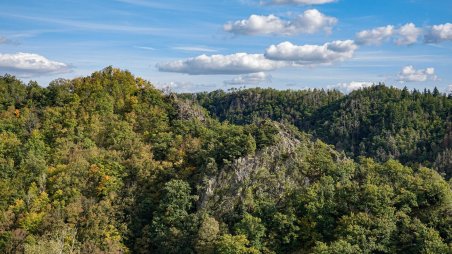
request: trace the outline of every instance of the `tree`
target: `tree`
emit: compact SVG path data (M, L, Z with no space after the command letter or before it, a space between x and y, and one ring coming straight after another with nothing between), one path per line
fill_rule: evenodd
M151 228L153 241L160 252L167 253L189 253L193 250L188 246L192 246L191 242L194 235L197 230L196 222L194 222L194 217L189 214L193 202L197 197L190 195L191 189L188 183L181 180L172 180L165 184L160 204L154 215Z
M245 235L238 235L234 236L229 234L224 234L226 235L221 236L218 242L217 243L216 249L216 253L221 254L258 254L259 252L258 250L253 247L249 247L249 242Z
M198 231L198 235L196 240L195 249L197 253L204 254L211 254L215 253L215 245L217 240L219 236L220 230L218 221L214 218L207 215L204 215Z
M266 229L264 225L263 226L262 221L260 218L252 216L251 214L247 213L245 213L241 221L235 225L235 232L239 235L245 235L250 241L251 246L255 247L257 249L261 249L263 246L263 238L266 234Z

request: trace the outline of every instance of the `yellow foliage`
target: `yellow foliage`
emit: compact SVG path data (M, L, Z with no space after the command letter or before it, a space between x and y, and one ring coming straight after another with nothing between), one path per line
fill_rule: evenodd
M42 222L43 218L44 218L45 214L44 212L29 212L31 213L26 213L25 216L20 219L19 222L20 227L30 232L33 232L38 229L38 228Z
M10 209L14 211L16 213L18 213L25 209L25 204L24 200L20 199L16 199L13 205L10 206Z

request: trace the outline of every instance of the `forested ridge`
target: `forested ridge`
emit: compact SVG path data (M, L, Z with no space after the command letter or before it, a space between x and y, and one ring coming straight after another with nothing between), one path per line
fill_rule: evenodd
M345 151L348 156L355 158L362 156L370 157L380 162L390 159L396 159L407 165L422 165L436 169L448 179L452 176L452 94L441 94L438 89L421 91L416 90L410 91L406 88L398 89L380 84L375 86L355 91L348 95L344 95L337 91L326 90L280 91L272 89L259 89L233 90L232 92L216 91L210 93L184 94L185 98L194 99L220 120L238 124L244 124L251 123L256 120L269 118L273 120L290 123L324 141L335 146L339 151Z
M316 253L452 253L452 181L445 178L450 172L451 98L435 92L427 93L412 92L379 86L344 95L336 91L283 91L256 89L227 93L218 91L193 95L165 94L143 79L134 76L129 72L109 67L90 76L67 80L55 80L44 88L33 82L25 84L11 75L0 76L0 253Z

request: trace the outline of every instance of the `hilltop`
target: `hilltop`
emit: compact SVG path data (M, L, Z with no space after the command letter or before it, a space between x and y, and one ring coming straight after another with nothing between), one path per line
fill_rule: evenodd
M425 165L436 165L438 156L444 154L447 163L450 142L440 147L440 142L450 130L451 98L437 94L418 94L380 86L344 95L334 91L302 91L248 90L231 93L216 92L193 95L165 94L150 83L125 71L109 67L88 76L69 80L58 79L45 88L32 81L27 86L13 76L0 76L0 252L5 253L450 253L452 244L452 186L441 174ZM372 140L386 135L402 135L394 145L399 151L399 155ZM417 148L421 143L420 154L412 152L413 143ZM379 147L385 150L379 157Z

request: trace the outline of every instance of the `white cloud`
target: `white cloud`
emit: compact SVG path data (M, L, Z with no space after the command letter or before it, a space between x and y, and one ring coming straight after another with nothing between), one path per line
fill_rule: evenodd
M264 72L257 72L259 73L254 73L243 75L238 76L231 80L224 81L225 84L230 85L238 85L253 84L257 84L265 82L271 82L271 75Z
M20 52L15 54L0 54L0 69L4 70L13 74L23 77L29 77L50 74L55 74L64 73L68 72L70 68L67 64L50 60L40 55L31 53L22 53Z
M295 45L290 42L284 42L277 45L271 45L266 51L265 55L268 59L282 61L289 61L298 65L309 66L323 64L330 64L337 61L343 61L352 57L357 47L352 40L348 40L344 41L335 41L321 45L305 45L301 46Z
M412 65L408 65L410 66L405 66L402 70L397 76L398 81L405 82L421 82L429 80L435 80L438 78L436 77L434 68L430 67L429 68L416 70Z
M356 34L356 38L355 40L358 45L379 45L386 41L392 39L395 44L400 45L410 45L418 42L418 38L424 35L424 42L434 44L446 41L452 41L452 24L450 23L443 24L426 27L421 28L412 23L408 23L395 29L394 25L390 25L362 31Z
M337 22L336 18L327 16L315 9L310 9L290 20L284 20L274 15L263 16L257 15L252 15L247 19L230 22L224 25L224 31L240 35L288 35L288 36L305 33L307 34L311 34L322 30L328 33L331 32L332 28Z
M273 70L284 65L284 63L273 61L265 58L264 55L260 54L236 53L237 54L225 55L214 55L210 56L204 55L184 60L180 60L156 65L159 71L166 72L186 73L192 75L230 74L246 74Z
M288 66L311 66L329 64L338 61L343 61L352 57L358 46L351 40L345 41L335 41L321 45L305 45L301 46L295 45L289 42L284 42L277 45L272 45L267 49L265 54L257 54L239 53L228 55L222 55L218 54L209 56L204 54L196 57L164 63L157 64L156 66L160 72L168 72L183 73L193 75L211 75L222 74L226 75L233 74L249 74L269 71ZM250 75L245 78L250 78Z
M349 93L355 90L357 90L373 86L375 84L371 82L361 82L353 81L349 83L339 83L336 85L332 86L328 86L328 89L336 89L345 93Z
M444 23L446 24L435 25L427 29L426 33L424 38L426 43L439 43L445 41L452 40L452 24L450 23Z
M356 34L356 38L355 40L358 45L378 45L382 44L385 40L387 40L392 36L394 35L395 31L394 26L390 25L382 27L380 27L369 30L365 30L360 32Z
M267 1L261 1L262 4L284 5L290 4L297 5L317 5L331 3L336 2L336 0L271 0Z
M398 29L397 28L397 32L398 38L394 42L398 45L409 45L413 44L417 42L418 38L422 33L422 29L418 28L412 23L408 23Z

